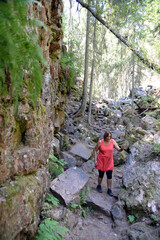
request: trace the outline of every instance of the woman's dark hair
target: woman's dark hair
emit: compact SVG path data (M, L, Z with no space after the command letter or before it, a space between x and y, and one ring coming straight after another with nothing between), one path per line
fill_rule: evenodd
M112 139L112 133L110 131L106 131L104 134L104 141L106 138L106 136L107 138L110 133L111 137Z

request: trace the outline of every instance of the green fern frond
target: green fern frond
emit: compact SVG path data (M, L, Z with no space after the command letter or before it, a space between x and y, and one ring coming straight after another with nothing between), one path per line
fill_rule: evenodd
M40 224L39 227L38 232L38 236L36 236L36 240L64 240L64 238L63 238L67 232L68 230L68 229L62 226L58 225L58 222L57 221L53 221L49 218L48 218L44 220L46 221L45 222Z
M0 2L0 54L0 93L4 95L4 93L8 87L6 81L5 69L8 69L10 73L11 84L10 88L12 89L7 93L11 95L11 100L16 106L18 102L22 95L22 90L27 81L28 96L32 99L33 106L35 106L36 102L41 90L43 79L41 65L46 65L46 62L44 58L40 47L37 42L38 40L34 31L31 26L36 26L36 22L38 26L44 26L43 22L38 20L34 20L30 21L27 17L27 9L26 5L32 1L22 0L24 1L18 0L15 1L9 0L6 2ZM24 78L24 71L27 72L27 78L29 79Z
M63 69L65 69L65 66L68 66L69 68L69 77L67 79L67 87L70 87L71 86L75 75L76 75L81 72L80 71L80 70L78 66L77 65L77 58L75 57L73 52L69 52L68 54L67 52L67 55L62 54L61 57L61 58L60 62Z
M53 205L57 206L59 204L59 200L51 194L47 194L46 199L46 201L51 202Z
M56 177L62 173L64 172L64 166L68 163L63 159L59 159L55 157L51 152L49 155L49 170L51 177L51 178L55 178Z

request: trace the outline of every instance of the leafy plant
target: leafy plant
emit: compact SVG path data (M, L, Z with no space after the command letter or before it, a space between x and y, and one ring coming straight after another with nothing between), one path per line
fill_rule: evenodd
M64 172L64 165L68 163L65 161L63 160L65 159L59 159L55 157L51 152L49 155L49 171L52 178L54 178L58 176L59 175Z
M41 223L39 226L37 235L35 236L35 240L64 240L64 238L63 238L67 232L68 230L68 229L62 226L58 225L58 223L57 221L53 221L49 218L45 219L44 223Z
M53 205L57 206L59 204L59 200L51 194L47 194L46 199L46 201L51 202Z
M82 205L85 204L86 204L87 197L84 189L82 189L81 194L81 200L80 200Z
M75 57L73 52L70 52L66 54L62 54L61 56L61 60L60 60L62 68L65 69L66 67L67 66L69 70L67 71L69 71L67 75L68 75L67 78L67 87L70 87L72 84L73 80L76 74L77 76L77 74L81 72L80 71L79 67L76 65L77 59L76 57Z
M19 0L15 1L10 0L6 1L1 1L0 4L0 54L0 94L5 98L9 93L11 96L11 100L14 104L16 109L18 105L19 98L23 97L22 96L22 88L25 87L29 96L32 101L32 105L35 106L38 97L41 90L42 83L43 79L42 72L40 63L41 64L46 66L46 62L43 56L41 48L38 44L38 40L36 35L33 29L35 25L41 26L45 24L38 20L33 19L33 20L28 19L27 12L27 4L32 1L25 0L23 1ZM33 1L37 3L39 1Z
M138 99L137 103L142 106L146 107L146 108L151 106L156 105L157 101L155 100L157 99L152 96L142 96Z
M86 213L83 207L79 204L73 204L71 201L70 206L70 208L75 210L76 209L80 209L82 213L82 215L85 219L86 216Z
M156 223L158 221L157 217L153 214L152 213L151 217Z
M130 223L134 223L135 221L136 220L134 215L128 215L128 219Z
M158 143L157 143L153 145L152 152L157 153L155 154L160 155L160 144Z
M137 212L135 215L128 215L128 219L131 224L137 221L137 220L139 216Z

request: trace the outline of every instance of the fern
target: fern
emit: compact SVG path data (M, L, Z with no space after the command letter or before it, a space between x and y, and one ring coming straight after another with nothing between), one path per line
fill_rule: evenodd
M136 220L134 215L128 215L128 218L129 222L133 224L135 221Z
M62 54L61 56L61 60L60 60L62 68L65 69L65 66L68 66L69 68L69 76L67 78L67 87L70 87L71 86L75 75L76 75L81 72L80 71L80 70L78 66L77 65L78 59L75 57L73 52L70 52L66 55Z
M37 23L32 20L27 19L27 3L32 1L22 0L24 1L18 0L15 1L9 0L6 2L0 2L0 54L0 94L2 94L4 98L9 94L11 95L11 101L16 105L18 104L18 100L22 97L22 88L25 87L27 88L29 97L31 97L33 106L36 106L36 101L41 90L42 82L43 80L41 66L40 64L47 65L44 58L40 47L37 43L37 38L35 33L32 27ZM9 78L9 82L6 81L6 73L7 71ZM36 24L40 26L40 21Z
M59 200L56 198L51 194L47 194L46 199L46 201L50 202L54 205L57 206L59 204Z
M160 144L158 143L156 143L153 145L152 152L158 154L156 155L160 155Z
M85 210L80 204L76 204L75 202L75 204L71 202L70 203L70 208L71 210L80 209L82 213L82 215L85 219L86 218L86 214Z
M81 192L81 203L82 205L88 203L86 202L87 198L84 188Z
M49 218L48 218L46 219L45 220L43 224L42 222L39 226L38 233L36 237L35 236L35 240L63 240L66 233L67 233L68 229L62 226L58 225L58 222L57 221L53 221Z
M59 175L64 172L64 168L65 164L67 164L66 160L65 162L64 159L59 159L55 157L51 152L49 155L49 171L52 178L54 178L58 176Z

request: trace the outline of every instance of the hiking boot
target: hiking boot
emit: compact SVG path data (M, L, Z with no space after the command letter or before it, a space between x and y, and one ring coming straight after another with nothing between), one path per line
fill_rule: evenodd
M101 185L97 185L97 191L100 193L102 193L102 190Z
M107 193L109 196L113 196L112 190L110 188L109 190L108 188Z

